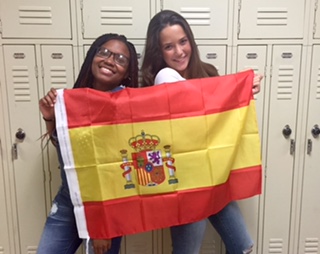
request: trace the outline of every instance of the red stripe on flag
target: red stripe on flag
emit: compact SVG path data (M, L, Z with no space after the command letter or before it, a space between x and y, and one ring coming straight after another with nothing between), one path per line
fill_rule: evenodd
M252 93L253 71L251 70L235 74L218 77L180 81L179 82L137 89L129 88L113 93L103 92L87 88L66 90L64 92L69 128L82 126L115 124L137 122L143 122L165 120L205 115L224 112L225 111L247 106L252 98Z
M198 221L218 212L230 202L234 200L243 199L254 195L261 194L261 166L232 171L227 182L218 186L177 192L168 194L143 196L138 196L103 202L88 202L84 203L85 210L87 221L87 226L90 237L94 239L107 238L143 232Z

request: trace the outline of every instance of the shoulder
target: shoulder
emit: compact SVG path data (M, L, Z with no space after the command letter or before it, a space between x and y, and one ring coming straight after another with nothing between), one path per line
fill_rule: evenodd
M157 73L157 74L155 78L154 84L156 85L164 83L168 83L175 82L183 80L185 80L177 71L171 68L167 67L162 69Z

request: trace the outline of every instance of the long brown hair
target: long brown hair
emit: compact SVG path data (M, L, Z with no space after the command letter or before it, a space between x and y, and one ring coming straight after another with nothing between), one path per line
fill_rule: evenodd
M186 71L187 75L187 79L197 78L201 78L213 76L218 76L217 69L212 65L201 61L198 49L191 29L189 25L185 19L179 14L173 11L169 10L163 10L155 15L151 20L148 27L147 34L146 43L144 53L144 57L141 69L142 77L142 86L152 86L154 82L154 78L159 71L167 66L163 58L162 53L160 35L161 32L165 27L175 25L180 25L186 34L190 43L192 51L192 54Z

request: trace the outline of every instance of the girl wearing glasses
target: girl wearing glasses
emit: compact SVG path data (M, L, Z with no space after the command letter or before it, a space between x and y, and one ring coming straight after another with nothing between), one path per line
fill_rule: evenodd
M106 34L97 38L93 43L87 53L79 74L73 88L83 88L87 87L101 91L110 92L115 92L127 87L138 87L138 62L135 47L124 36L115 34ZM47 219L38 248L37 254L74 254L81 244L83 240L78 237L77 228L65 173L57 136L55 130L55 123L54 106L57 94L55 89L53 87L39 102L40 109L47 128L47 134L56 146L60 165L62 182L59 190L54 199L50 214ZM121 237L112 239L98 240L92 240L93 249L95 254L118 254L121 242Z
M151 20L148 27L143 64L141 69L142 75L142 86L149 86L166 82L175 82L180 80L218 76L218 71L214 66L201 61L197 47L190 27L186 20L179 14L173 11L168 10L164 10L155 15ZM236 202L231 202L224 207L218 214L211 215L208 219L220 235L225 245L228 254L247 254L252 252L253 242L248 232L239 208ZM204 220L199 222L183 225L171 227L171 234L173 245L173 254L199 254L206 226L206 221ZM260 90L261 75L255 75L253 83L253 93L258 93Z

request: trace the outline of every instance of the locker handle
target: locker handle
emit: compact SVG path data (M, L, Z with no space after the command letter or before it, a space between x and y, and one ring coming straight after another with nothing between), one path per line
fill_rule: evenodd
M312 140L310 139L308 139L307 146L307 154L310 155L312 150Z
M290 134L291 136L292 131L289 125L285 125L285 126L282 131L282 133L285 138L289 138Z

